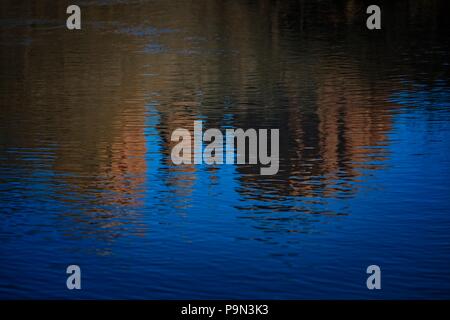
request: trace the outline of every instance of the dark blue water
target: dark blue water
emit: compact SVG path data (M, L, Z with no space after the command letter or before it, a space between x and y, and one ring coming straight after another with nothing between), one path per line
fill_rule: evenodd
M26 298L251 299L371 299L450 298L450 120L449 45L444 1L402 1L383 5L383 30L372 33L365 28L365 7L361 2L269 1L242 2L200 1L86 1L80 2L84 26L78 33L65 30L65 4L42 0L34 6L13 1L2 1L0 25L1 86L0 93L0 299ZM177 127L192 129L194 120L203 120L206 128L280 128L280 170L275 176L261 176L257 165L172 165L170 135ZM73 263L82 269L82 291L66 289L66 268ZM380 266L382 290L368 290L366 268L373 264Z

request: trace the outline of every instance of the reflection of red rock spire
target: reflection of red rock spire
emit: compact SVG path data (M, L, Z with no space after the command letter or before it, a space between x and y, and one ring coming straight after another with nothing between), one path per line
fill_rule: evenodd
M319 87L317 91L317 111L320 121L320 148L322 152L323 164L327 171L336 171L340 156L346 163L351 164L348 168L364 165L369 152L374 154L377 150L368 151L366 147L383 146L387 141L387 134L391 129L392 123L391 116L383 110L388 93L382 92L374 92L362 77L358 77L359 71L347 64L342 70L339 69L340 61L333 63L336 67L332 74L326 73L320 76ZM339 155L340 143L344 143L345 155Z

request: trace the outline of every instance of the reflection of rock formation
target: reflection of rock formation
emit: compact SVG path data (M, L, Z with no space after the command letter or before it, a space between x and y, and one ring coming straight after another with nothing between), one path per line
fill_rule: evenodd
M306 74L306 81L314 81L318 85L308 97L286 96L287 102L285 115L273 115L272 123L277 122L281 130L280 174L271 178L258 176L256 168L245 167L240 170L244 182L253 187L251 193L260 194L262 200L267 196L267 200L271 200L275 189L281 196L329 197L341 193L354 193L353 182L362 174L360 168L379 169L379 162L385 158L386 151L383 147L388 143L386 134L391 128L391 117L387 109L382 108L386 94L382 92L372 92L369 86L359 74L358 70L349 66L339 69L339 61L330 62L336 66L331 73L322 73L318 70L320 65L328 62L318 60L316 72L312 74ZM285 92L296 92L288 87L306 85L288 81L286 85ZM294 75L297 70L290 70Z
M380 106L387 93L371 89L370 79L365 79L357 63L352 61L351 52L341 58L315 57L310 52L326 52L327 42L309 41L303 44L309 51L297 50L297 39L283 38L293 30L282 30L286 25L281 6L275 6L276 10L271 12L267 3L262 2L260 7L235 3L229 6L211 8L206 22L194 19L195 12L188 12L190 34L200 34L206 39L215 39L218 34L220 39L207 41L201 60L193 56L162 55L149 59L158 61L156 71L160 74L175 74L174 68L180 72L180 81L175 80L168 86L161 86L161 81L155 77L154 85L165 99L159 110L162 115L161 130L167 138L173 129L180 127L190 128L195 117L204 116L210 127L220 127L224 124L244 128L281 128L281 167L278 176L268 178L258 176L259 168L248 166L238 167L242 184L241 192L246 196L263 198L269 192L268 200L274 193L280 196L331 196L339 192L353 192L350 183L360 175L360 167L377 168L376 161L382 159L391 120L386 110L375 110L374 106ZM205 91L202 105L181 106L172 102L180 99L177 95L187 88L191 91L190 100L195 100L195 91ZM345 14L350 16L359 11L349 2ZM222 107L227 97L231 102L226 108ZM213 54L219 47L223 55ZM203 23L208 24L208 29L202 30ZM178 43L170 43L174 47L179 47ZM227 120L227 115L232 115L232 120Z
M376 168L385 155L386 134L392 125L388 110L374 109L385 104L383 100L389 92L373 88L373 72L365 76L364 71L374 64L368 59L361 62L360 45L367 45L362 41L349 40L347 47L339 48L339 57L313 55L327 52L329 43L313 39L330 31L326 25L359 24L365 21L364 6L354 1L345 1L340 4L313 4L309 1L241 3L222 4L218 2L199 2L193 6L183 3L171 9L171 18L185 28L182 35L175 33L166 39L165 45L172 50L145 58L151 71L159 76L149 79L150 87L159 93L161 121L158 128L166 147L166 159L170 154L170 133L178 127L191 128L193 120L203 115L210 127L229 125L242 128L277 127L282 129L281 169L278 175L269 179L258 176L259 167L239 167L242 185L241 192L246 195L264 197L264 192L276 193L280 196L332 196L339 192L350 193L354 191L352 182L358 179L362 168ZM171 172L169 185L183 186L186 192L193 185L185 182L187 175L175 174L179 171L195 176L195 167L172 167L169 160L167 170ZM198 101L197 92L203 93L198 105L190 103L184 105L178 101ZM323 20L313 19L321 11L326 13ZM303 38L296 32L310 32ZM203 12L200 19L198 12Z
M192 160L194 157L194 151L195 151L193 143L194 122L197 118L191 113L193 107L197 107L197 103L186 101L181 101L166 105L161 106L161 108L167 108L168 112L161 112L162 116L161 123L158 129L160 133L162 141L165 146L164 152L165 164L164 169L168 174L165 182L177 197L179 202L183 202L191 194L196 177L197 168L194 164L174 166L171 159L171 150L177 142L171 141L171 135L176 129L181 128L188 130L192 135L192 143L191 147L192 153Z
M388 29L369 42L365 33L349 32L351 25L364 24L366 16L360 1L260 1L256 2L188 1L116 2L110 5L101 5L95 0L82 2L84 31L77 33L64 30L66 3L42 0L38 3L22 4L7 0L0 4L2 12L11 7L5 18L26 17L25 27L11 27L0 31L2 44L16 37L33 40L29 45L17 44L1 50L1 66L6 75L1 83L2 121L0 141L7 148L9 144L36 147L50 143L56 148L52 169L70 176L54 178L79 192L93 195L98 204L132 207L137 204L146 171L144 130L145 124L145 100L153 98L160 121L156 126L162 145L161 176L175 195L184 199L191 194L199 171L196 166L172 166L170 159L170 134L177 128L192 129L193 121L202 118L206 127L281 128L281 165L279 174L269 178L260 177L257 167L238 167L242 195L263 199L267 193L273 196L332 196L341 191L350 194L354 191L349 184L358 179L362 168L377 168L376 162L383 159L391 119L382 101L388 93L378 83L391 81L388 73L414 73L414 65L404 64L399 72L396 48L404 28ZM440 1L399 1L409 4L399 17L406 20L419 17L424 9L436 20L431 25L437 31L444 11ZM373 58L381 59L389 67L379 72ZM387 10L386 21L392 21L392 10ZM146 51L149 45L160 49ZM6 139L8 132L14 132L14 136ZM382 54L370 54L374 49Z
M129 228L130 232L142 233L133 227L140 222L132 212L140 203L146 176L145 104L143 92L140 87L143 81L138 60L133 54L134 48L132 42L117 47L118 38L114 35L101 33L89 29L79 33L72 33L60 28L49 27L45 25L10 28L12 33L27 31L33 42L27 45L15 44L1 50L2 69L7 70L8 78L2 85L1 96L2 102L8 109L1 127L2 137L7 137L9 132L15 133L2 142L2 147L20 146L32 149L51 147L53 154L48 160L50 169L54 172L50 186L55 197L62 202L65 211L76 221L88 221L84 226L75 224L73 228L94 228L89 233L115 234L114 228ZM50 17L37 9L28 14L36 13L36 20ZM26 165L31 171L39 169L21 161L20 166ZM4 60L3 56L10 56L10 49L15 57Z

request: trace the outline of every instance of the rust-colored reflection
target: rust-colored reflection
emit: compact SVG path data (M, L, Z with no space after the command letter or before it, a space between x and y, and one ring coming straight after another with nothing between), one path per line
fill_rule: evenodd
M17 20L25 25L12 26L2 31L3 39L16 40L1 50L2 70L7 70L7 81L2 82L2 129L2 147L17 146L30 149L51 147L52 155L48 160L49 169L53 171L52 184L54 197L65 203L60 214L81 223L80 229L87 234L98 234L107 236L117 236L124 230L137 235L143 235L145 231L135 211L141 205L146 179L145 99L142 87L141 63L134 53L133 43L126 38L88 28L79 33L70 32L56 25L55 20L65 21L65 4L43 1L36 4L19 6L17 10L22 9L21 20ZM18 165L29 167L30 173L40 169L16 159ZM22 37L32 39L25 45L16 41ZM8 132L14 132L14 136L9 136ZM102 12L107 18L109 12ZM36 20L37 26L30 20Z
M0 32L2 46L0 63L5 75L1 85L1 147L21 146L30 148L51 147L55 154L48 160L57 175L53 178L60 198L69 203L73 193L90 201L83 213L126 214L145 202L143 194L153 187L147 184L146 105L151 101L160 120L154 126L159 138L161 160L156 171L170 194L167 204L189 204L200 172L196 165L174 166L170 158L172 132L179 127L193 131L194 120L204 120L205 128L280 128L280 172L273 177L261 177L256 166L238 166L235 173L242 202L266 202L271 210L297 210L282 203L278 207L270 202L290 199L347 197L355 193L365 170L380 169L387 154L388 134L392 127L392 107L385 102L394 87L401 86L401 80L392 76L414 74L414 66L407 63L398 66L395 48L401 35L389 30L370 41L364 40L365 34L346 31L361 28L361 4L355 0L330 4L307 1L259 1L255 2L187 1L117 2L106 5L97 1L83 2L83 31L69 33L64 27L66 2L42 1L28 5L9 0L2 2L3 8L13 8L4 15L11 20ZM409 8L406 17L413 18L422 10L437 10L434 0L427 5L420 1ZM211 184L220 179L220 168L211 168ZM378 72L379 56L388 67ZM321 20L310 20L322 11ZM394 19L387 13L385 20Z

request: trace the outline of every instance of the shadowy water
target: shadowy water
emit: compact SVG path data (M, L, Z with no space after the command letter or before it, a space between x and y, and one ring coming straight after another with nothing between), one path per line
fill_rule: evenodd
M299 298L450 298L450 109L448 7L445 0L382 2L382 30L369 31L365 26L367 4L362 1L105 1L78 1L82 11L82 31L70 31L65 28L67 2L2 0L0 12L0 298L145 298L149 299L238 298L294 299ZM205 128L280 128L280 171L274 176L259 176L259 166L208 165L174 166L170 160L171 132L177 128L193 129L193 120L203 120ZM82 291L67 291L65 268L72 263L82 268ZM382 269L382 291L366 290L366 268L375 263Z

